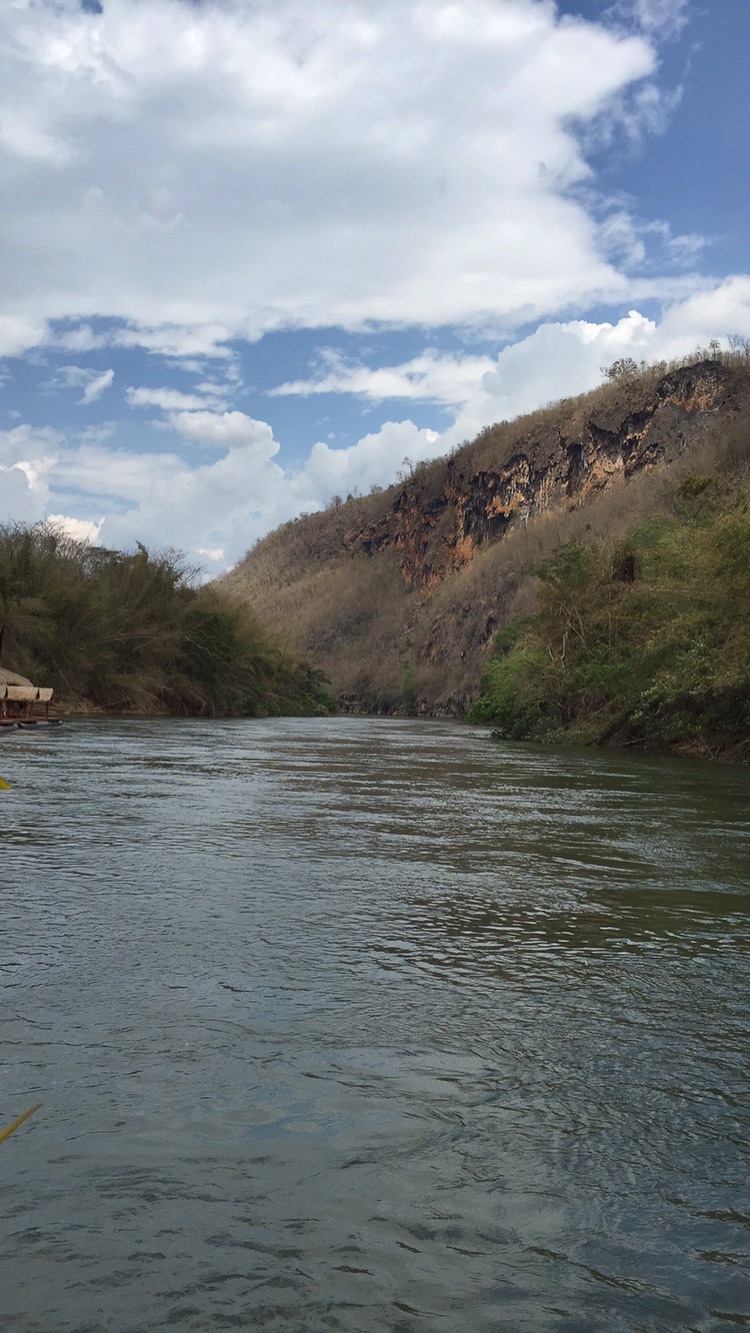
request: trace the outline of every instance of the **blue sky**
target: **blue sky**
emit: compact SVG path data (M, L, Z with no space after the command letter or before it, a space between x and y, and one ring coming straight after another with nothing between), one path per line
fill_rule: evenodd
M394 479L404 460L436 457L492 422L594 386L616 357L668 358L750 330L750 269L747 253L749 130L746 54L750 46L750 0L293 0L10 0L0 8L0 168L3 174L3 281L0 292L0 521L54 520L107 546L176 546L212 575L231 565L258 537L295 514Z

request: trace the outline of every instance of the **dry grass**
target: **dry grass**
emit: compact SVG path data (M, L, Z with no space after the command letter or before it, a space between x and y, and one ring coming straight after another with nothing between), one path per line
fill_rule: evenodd
M339 695L358 695L372 706L398 706L409 670L421 708L462 712L474 695L496 630L533 612L537 582L533 570L569 540L616 540L637 522L669 509L686 474L736 470L739 475L750 466L750 359L740 352L645 369L635 376L602 385L590 394L557 403L516 421L493 425L448 458L417 466L403 481L376 495L355 498L285 525L261 541L224 581L224 586L325 670ZM612 439L653 410L655 400L659 405L657 441L661 465L626 478L616 471L581 504L560 494L551 508L508 526L500 540L487 536L464 567L455 568L456 495L474 494L522 453L538 471L557 464L566 444L597 431ZM686 411L680 402L698 384L712 381L720 385L721 407Z

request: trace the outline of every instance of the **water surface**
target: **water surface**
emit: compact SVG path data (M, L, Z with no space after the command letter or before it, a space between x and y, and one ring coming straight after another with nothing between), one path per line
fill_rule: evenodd
M337 720L70 723L59 733L0 737L0 772L14 787L1 795L0 1128L36 1100L44 1107L0 1148L0 1327L30 1333L233 1329L439 1333L723 1329L750 1324L749 975L750 772L695 763L497 746L482 731L436 722Z

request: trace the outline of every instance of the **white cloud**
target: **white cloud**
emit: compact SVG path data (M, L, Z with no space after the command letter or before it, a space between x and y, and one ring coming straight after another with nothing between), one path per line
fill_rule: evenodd
M711 337L721 339L730 334L750 335L750 277L746 275L733 275L711 289L698 292L668 309L662 322L661 334L666 346L666 355L678 355L697 344L704 345Z
M0 430L0 463L13 466L27 457L53 457L64 442L64 436L55 429L48 427L35 428L23 423L6 430Z
M658 265L685 267L692 265L707 243L707 238L694 233L674 235L669 225L661 220L644 221L636 218L621 208L610 211L601 224L599 230L600 243L605 253L621 259L632 270L648 265L652 268Z
M622 356L632 356L635 360L648 359L655 355L657 324L634 311L614 325L580 320L540 325L529 337L502 350L493 369L485 374L477 384L473 396L460 413L446 437L451 444L470 438L486 425L499 420L508 420L552 401L587 391L602 381L601 367Z
M608 11L611 15L639 28L649 34L672 38L680 33L688 22L689 0L620 0Z
M13 169L13 189L6 192L0 238L14 263L5 271L1 311L12 347L36 346L48 320L76 320L58 336L69 348L137 344L168 356L230 355L226 341L289 327L362 327L370 321L431 325L496 319L511 324L546 317L579 302L622 297L628 289L625 277L599 254L596 224L569 189L591 175L573 127L611 114L645 120L665 113L653 81L657 66L655 47L642 36L555 14L554 5L533 0L346 0L254 0L108 0L99 15L57 0L0 6L0 116ZM105 330L91 323L98 316L119 322Z
M580 320L542 323L529 337L506 346L496 358L443 356L430 350L400 366L373 369L348 365L335 355L326 357L317 377L280 386L275 394L349 392L372 400L386 397L428 400L460 407L455 424L444 437L451 444L471 437L491 421L513 418L545 403L592 389L601 379L601 367L623 356L649 361L680 357L718 337L725 344L728 333L750 333L750 278L734 277L710 290L702 290L669 308L660 322L644 317L636 309L615 323Z
M322 354L320 364L312 379L288 382L270 391L270 396L305 395L327 393L349 393L374 401L396 398L438 402L449 405L460 404L473 394L477 380L495 364L490 357L458 356L443 354L428 348L420 355L400 365L374 368L347 363L339 354L329 351Z
M332 448L324 442L315 443L303 468L290 479L290 491L299 502L302 509L320 508L332 495L367 490L374 484L390 484L402 466L435 457L440 436L436 431L418 428L412 421L386 422L378 431L368 435L347 448Z
M634 310L615 323L578 320L545 323L520 342L505 347L489 366L484 358L447 358L448 367L441 367L434 353L425 354L427 368L440 384L443 373L461 384L461 401L454 425L440 435L409 420L392 421L343 449L318 440L298 468L285 470L279 463L279 445L270 426L239 411L177 411L167 416L175 448L147 453L110 446L105 430L66 437L60 432L21 424L0 433L0 521L63 516L71 531L98 530L98 540L109 546L131 546L139 539L154 547L175 546L216 572L238 558L255 539L295 514L323 507L331 497L390 483L408 457L413 463L442 454L493 421L507 419L561 397L586 391L601 381L601 369L623 355L648 361L679 356L733 332L750 337L750 277L737 276L674 304L659 321ZM198 466L192 465L182 443L207 445L215 452Z
M50 513L47 517L47 522L52 526L78 541L93 544L97 542L104 519L92 520L82 520L59 514Z
M103 333L96 333L90 325L85 323L60 331L55 335L49 334L45 339L50 346L60 348L68 352L83 352L100 349L106 345L108 340Z
M7 311L0 310L0 356L6 357L17 356L46 342L49 337L49 331L45 320L25 315L21 312Z
M98 510L103 500L109 501L111 507L122 508L124 502L132 501L146 505L155 488L167 487L185 465L179 455L164 452L140 453L123 448L115 449L93 441L81 444L74 442L61 451L48 470L48 481L54 484L56 492L62 492L64 496L75 494L93 501Z
M125 327L112 327L103 335L104 345L122 348L140 347L155 355L172 358L209 357L229 362L233 354L230 349L222 345L240 329L233 329L229 323L218 324L214 321L195 323L162 323L152 324L140 320ZM210 248L210 238L206 238L206 243ZM210 303L210 293L205 298Z
M624 356L648 362L678 358L690 354L716 337L726 349L728 335L734 333L750 337L750 277L738 276L672 305L659 322L642 316L636 309L613 325L580 320L541 324L531 336L502 350L494 370L484 375L475 393L442 439L451 444L470 438L490 422L512 418L544 404L591 390L601 379L601 368Z
M112 385L115 372L111 368L101 372L76 365L61 365L56 371L52 378L40 386L43 390L54 391L60 388L83 388L83 395L77 401L79 405L89 405L99 399L106 389Z
M59 433L49 428L36 428L22 424L5 431L0 431L0 523L37 522L45 517L50 498L46 477L63 441Z
M6 104L0 124L0 147L7 153L23 159L34 161L56 167L66 166L71 160L73 155L70 147L53 134L40 127L38 120L38 112L34 113L28 106L20 115L17 110Z
M683 92L681 85L671 89L659 87L654 82L640 85L628 103L622 102L618 109L618 114L612 118L614 123L621 122L632 139L639 140L646 134L663 134L672 116L682 98Z
M244 418L245 426L227 430L224 439L228 451L215 462L193 469L173 457L165 457L158 471L147 463L148 489L135 507L105 520L100 539L108 545L131 545L137 538L160 546L173 545L203 559L210 571L217 572L237 560L258 537L301 512L323 508L333 494L367 490L374 484L388 484L407 457L412 463L435 455L438 432L418 429L412 422L389 423L346 449L332 449L325 443L314 444L304 465L293 473L285 473L274 460L279 446L267 424ZM211 427L208 413L184 414L205 419L201 422L179 423L217 444L222 428L220 419Z
M434 455L438 434L418 429L412 422L388 423L348 448L336 450L323 443L314 444L304 465L286 474L275 460L279 447L270 426L238 412L218 413L182 412L171 418L177 433L187 440L208 443L221 452L216 460L194 468L175 452L143 454L124 449L112 449L95 440L66 442L58 432L36 431L25 425L0 433L0 521L35 521L48 517L76 537L129 548L139 539L157 548L172 545L184 550L215 572L237 559L257 537L300 512L322 508L335 492L364 491L374 484L388 484L407 457L413 462Z
M157 407L164 411L192 410L206 407L207 402L214 403L215 395L189 394L167 387L155 389L130 387L126 391L126 400L131 407Z
M114 377L114 369L108 369L98 375L94 375L85 386L83 394L79 402L84 405L88 405L99 399L103 392L112 385Z
M44 517L44 505L43 498L31 484L23 468L18 465L7 467L0 463L0 523L35 523Z
M171 419L175 428L185 439L221 448L248 449L270 458L278 451L280 445L274 440L271 428L267 423L258 421L239 411L226 411L222 413L207 411L183 412L174 413Z

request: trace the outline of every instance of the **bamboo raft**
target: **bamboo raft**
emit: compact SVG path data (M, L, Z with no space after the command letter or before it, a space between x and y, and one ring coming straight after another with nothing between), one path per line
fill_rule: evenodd
M25 678L0 667L0 729L46 727L59 725L59 718L50 717L50 707L54 689L35 685Z

